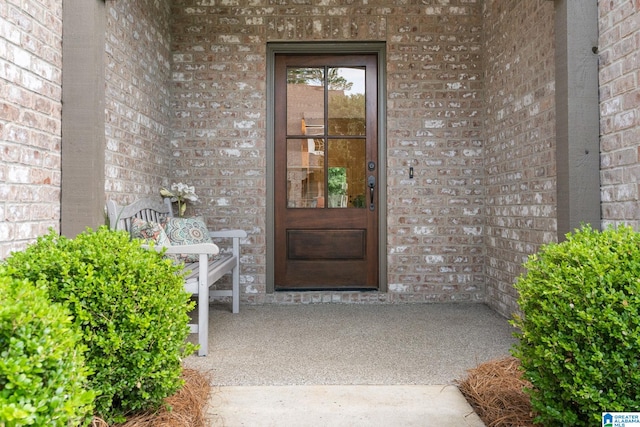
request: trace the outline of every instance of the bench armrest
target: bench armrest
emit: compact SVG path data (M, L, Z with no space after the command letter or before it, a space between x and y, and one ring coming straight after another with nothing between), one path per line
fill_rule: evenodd
M209 231L209 235L213 238L245 238L247 237L247 233L243 230L222 230L218 231Z
M209 231L209 234L212 239L219 238L232 238L232 253L236 258L236 266L239 266L240 254L240 238L247 238L247 233L243 230L222 230L218 231Z

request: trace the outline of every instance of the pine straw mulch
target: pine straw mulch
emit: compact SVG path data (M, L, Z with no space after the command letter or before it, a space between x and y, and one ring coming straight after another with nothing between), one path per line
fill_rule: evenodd
M458 387L469 403L487 427L530 427L534 426L533 420L534 416L528 395L524 393L523 388L530 387L530 383L522 377L519 359L508 357L482 364L475 368L468 371L468 377L458 382Z
M207 376L198 371L184 368L181 377L185 380L185 385L176 394L165 399L166 404L172 409L161 408L156 411L139 414L131 417L123 424L118 424L111 427L204 427L208 426L205 414L211 387ZM110 427L105 421L95 417L90 427Z

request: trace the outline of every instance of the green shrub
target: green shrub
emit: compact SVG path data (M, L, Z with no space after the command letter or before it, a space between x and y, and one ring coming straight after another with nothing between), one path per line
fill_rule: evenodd
M31 426L74 426L88 423L92 412L93 393L86 388L87 371L84 365L83 347L80 343L80 331L72 322L68 312L62 305L50 302L45 289L36 287L28 281L11 279L0 265L0 426L6 427Z
M130 239L129 233L110 231L104 226L94 232L89 229L72 240L51 232L22 252L14 254L6 260L14 276L40 282L48 287L50 297L55 301L65 303L82 331L82 338L87 347L86 362L93 373L89 378L91 386L98 394L95 402L96 414L110 422L122 422L127 415L137 411L153 409L161 405L164 398L176 392L183 384L180 378L182 357L195 349L184 341L189 333L188 312L193 306L185 290L179 268L154 251L141 248L139 241Z
M523 316L516 316L513 324L519 328L519 342L514 348L513 355L521 360L526 376L534 386L530 391L533 409L539 414L538 421L544 426L587 426L600 425L602 411L637 411L640 405L640 235L628 227L610 228L602 232L595 231L588 225L567 236L567 241L545 246L525 263L528 272L517 280L516 287Z

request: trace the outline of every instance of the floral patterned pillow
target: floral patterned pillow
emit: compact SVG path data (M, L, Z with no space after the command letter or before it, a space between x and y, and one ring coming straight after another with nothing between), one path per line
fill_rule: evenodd
M132 238L136 238L144 240L147 244L152 243L159 246L170 246L171 244L169 239L161 225L155 222L147 221L137 218L133 218L131 222L131 234Z
M173 246L181 245L205 243L212 243L208 230L202 217L184 218L169 217L164 219L162 225L169 240ZM182 254L177 256L177 259L186 262L198 262L198 254Z

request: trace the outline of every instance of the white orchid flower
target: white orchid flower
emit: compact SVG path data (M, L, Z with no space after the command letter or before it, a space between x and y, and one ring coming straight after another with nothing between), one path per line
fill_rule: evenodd
M186 185L187 184L181 183L172 183L171 190L162 187L160 190L161 197L170 198L171 202L178 202L178 214L181 218L186 210L187 201L197 202L199 199L195 192L195 187Z

